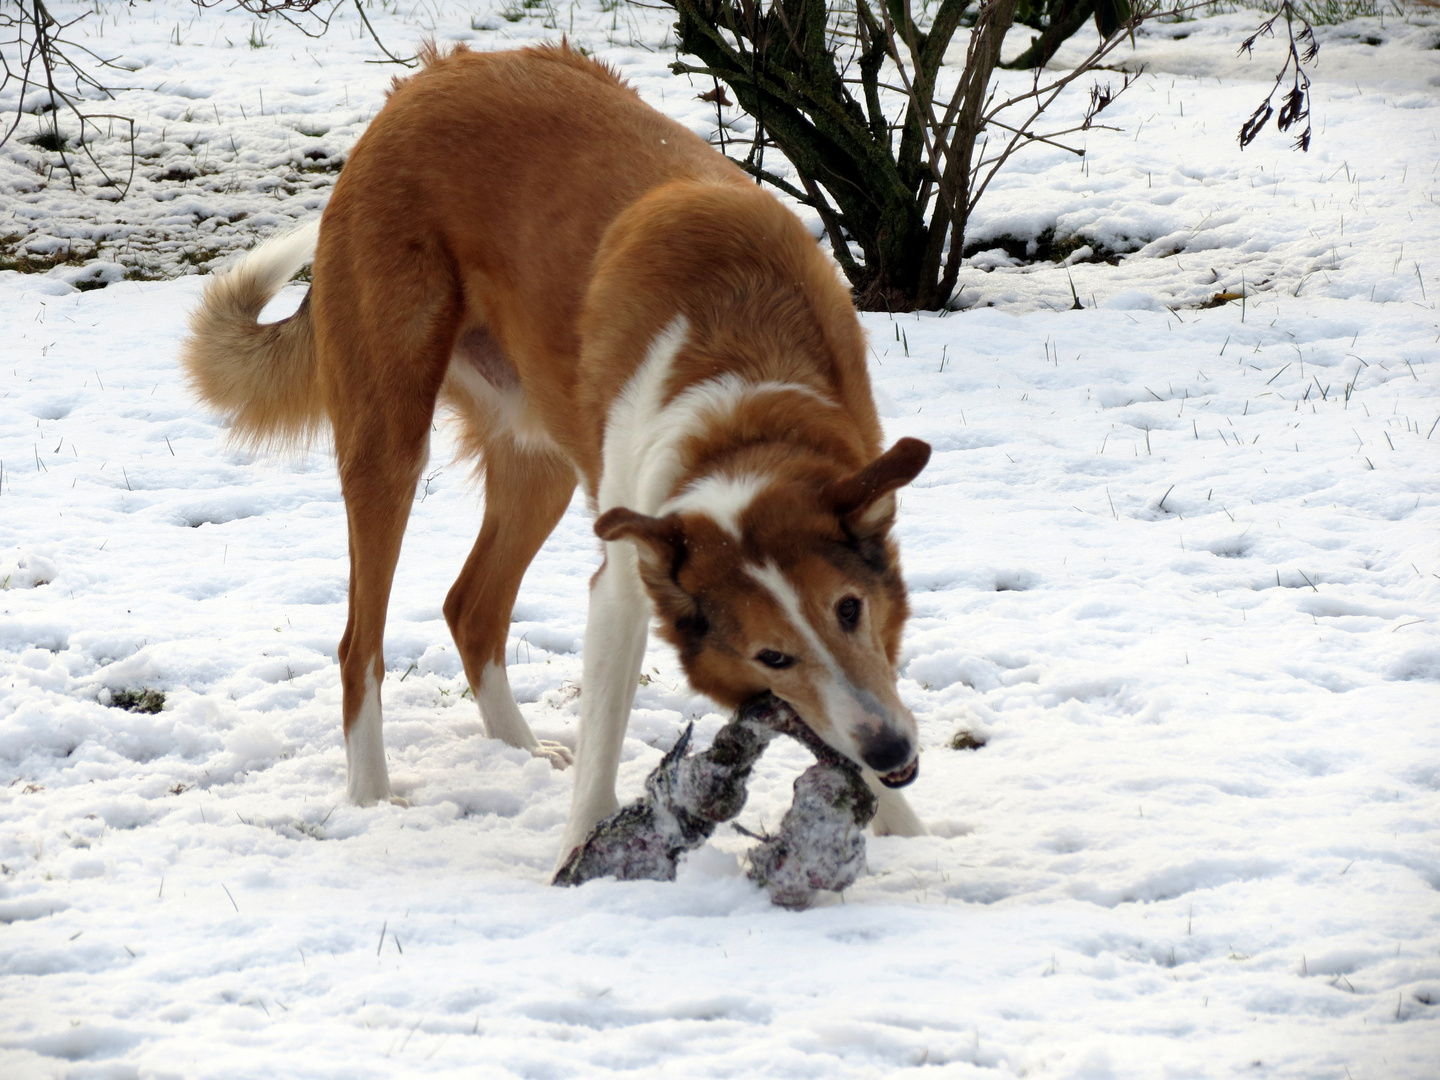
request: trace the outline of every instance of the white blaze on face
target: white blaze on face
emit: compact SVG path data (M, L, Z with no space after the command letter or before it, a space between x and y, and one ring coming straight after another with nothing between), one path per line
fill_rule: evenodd
M817 689L830 723L827 739L838 750L855 761L860 761L859 729L868 715L860 703L856 690L824 641L806 616L798 593L781 571L771 562L759 567L746 567L749 575L770 592L797 632L804 640L824 672L818 681Z

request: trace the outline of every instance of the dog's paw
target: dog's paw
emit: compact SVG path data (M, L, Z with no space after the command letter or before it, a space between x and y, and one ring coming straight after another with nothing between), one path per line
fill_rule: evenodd
M388 782L382 785L377 783L361 783L352 781L348 786L347 791L348 799L353 805L364 808L372 807L378 804L389 802L392 797Z
M537 746L531 748L531 752L534 757L546 760L557 770L562 770L574 764L574 756L572 751L563 744L548 740L540 740Z
M913 810L902 794L880 786L877 791L878 807L870 826L874 836L914 837L928 835L929 831Z
M387 802L391 805L401 808L409 808L412 804L406 799L397 795L391 795L383 801Z
M903 812L886 814L882 809L871 822L872 834L878 837L891 836L906 838L929 835L929 831L907 806Z

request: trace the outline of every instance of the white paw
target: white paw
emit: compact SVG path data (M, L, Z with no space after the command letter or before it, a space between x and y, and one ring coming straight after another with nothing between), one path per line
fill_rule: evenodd
M893 813L887 816L882 810L871 822L872 834L878 837L886 836L913 837L929 835L929 831L906 805L903 813Z
M928 835L929 831L910 806L907 800L899 793L882 787L877 796L879 804L876 814L870 825L874 836L914 837Z
M546 760L557 770L562 770L569 766L574 764L574 754L569 748L558 742L547 740L540 740L536 746L531 748L531 752L534 757Z
M390 801L392 796L387 782L383 787L377 784L351 783L348 787L347 794L352 804L361 807L370 807L377 804Z
M873 835L877 837L896 835L897 831L882 817L877 815L871 822L871 830Z
M407 799L393 794L387 788L383 791L372 790L358 794L352 792L350 796L351 802L360 807L370 807L380 804L388 804L403 808L407 808L411 805Z

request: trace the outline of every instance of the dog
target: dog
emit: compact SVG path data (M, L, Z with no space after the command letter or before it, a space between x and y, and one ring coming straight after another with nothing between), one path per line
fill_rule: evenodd
M845 285L797 218L701 138L647 106L615 73L563 44L506 52L425 49L419 73L397 81L345 164L320 222L265 243L207 285L183 349L183 364L199 397L229 419L234 437L251 445L300 445L329 423L347 512L350 560L348 623L339 646L349 799L362 806L393 799L382 741L383 630L392 579L437 405L458 414L463 451L484 468L482 529L442 608L489 735L576 773L560 863L617 804L614 780L651 621L677 650L692 687L729 708L768 690L791 705L824 741L862 766L880 800L876 832L915 835L925 829L897 790L918 773L917 723L896 692L896 662L908 606L892 532L896 495L928 462L929 446L907 437L883 453L860 325ZM591 581L577 749L536 739L514 701L503 662L510 615L525 569L567 508L578 480L584 486L605 560ZM276 324L257 321L266 302L307 263L312 283L297 312Z

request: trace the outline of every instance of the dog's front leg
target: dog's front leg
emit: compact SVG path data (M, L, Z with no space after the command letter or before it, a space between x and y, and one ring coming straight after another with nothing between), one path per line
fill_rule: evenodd
M651 606L639 576L635 546L627 541L606 543L605 563L593 579L584 644L579 733L572 804L562 840L557 867L585 840L595 823L618 807L615 788L619 759L645 649Z
M873 771L867 768L863 770L864 779L877 798L878 808L870 826L875 836L893 835L903 837L928 836L928 830L909 804L907 799L898 791L884 786Z

